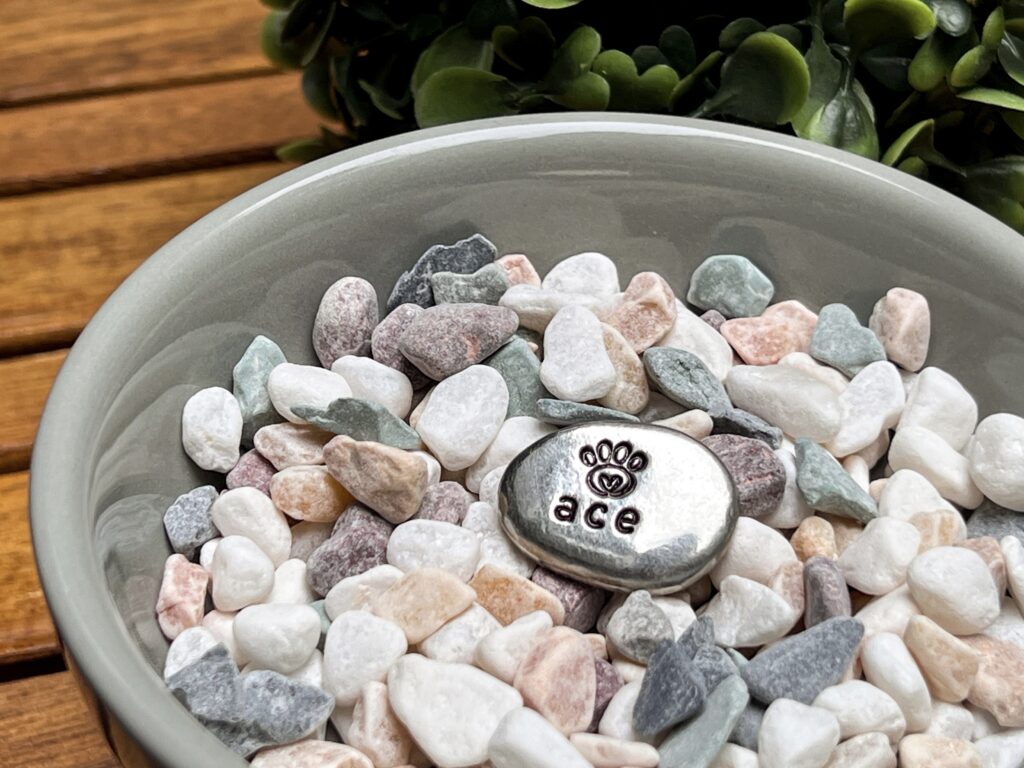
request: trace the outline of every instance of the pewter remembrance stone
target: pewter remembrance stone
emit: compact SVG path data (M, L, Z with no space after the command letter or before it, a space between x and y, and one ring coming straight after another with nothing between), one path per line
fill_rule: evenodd
M652 425L615 422L597 422L563 429L531 445L512 461L502 479L499 502L503 527L516 545L548 568L591 584L618 590L644 589L657 593L671 592L688 585L711 569L731 535L737 515L733 484L725 468L708 449L680 432Z

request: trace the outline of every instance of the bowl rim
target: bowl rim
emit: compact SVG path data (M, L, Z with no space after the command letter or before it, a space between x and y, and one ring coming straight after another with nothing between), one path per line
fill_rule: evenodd
M761 146L821 162L823 171L844 175L851 183L869 184L874 194L895 194L908 219L926 227L967 229L973 234L979 249L1020 258L1024 241L1016 232L981 210L928 183L890 167L844 151L760 129L695 119L624 113L571 113L506 117L453 124L409 133L355 147L285 172L224 203L175 236L141 264L105 301L75 342L52 387L38 430L30 468L30 520L34 554L44 592L65 649L105 708L151 758L166 766L223 766L230 753L208 732L196 734L196 722L173 698L125 630L110 593L94 587L105 582L95 554L93 518L82 509L89 500L76 490L88 486L89 476L76 462L76 444L82 444L80 402L86 402L91 377L102 365L106 343L122 319L156 281L182 268L180 260L202 251L195 246L207 236L259 212L264 205L307 184L374 164L431 152L446 152L471 144L592 133L711 139L747 146ZM47 536L50 528L60 528L60 536ZM68 478L48 483L47 477Z

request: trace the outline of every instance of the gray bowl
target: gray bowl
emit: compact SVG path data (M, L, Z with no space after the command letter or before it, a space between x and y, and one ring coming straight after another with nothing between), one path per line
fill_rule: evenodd
M347 273L369 278L384 299L398 274L428 246L483 231L505 252L526 252L542 271L574 251L599 250L617 259L624 274L653 268L684 294L689 274L704 256L727 251L748 255L775 280L779 297L801 299L813 308L835 300L851 304L864 320L874 301L892 285L910 286L930 297L934 320L932 363L955 372L977 397L983 410L1024 411L1024 299L1024 240L991 217L914 178L848 154L762 131L681 119L601 114L499 119L424 131L360 147L286 173L219 208L160 249L117 290L82 333L56 381L38 434L32 466L31 517L34 544L45 592L67 650L92 692L116 748L127 764L191 767L242 765L171 697L159 675L167 645L155 622L154 605L167 548L160 518L170 499L212 478L189 463L179 443L180 411L190 393L213 384L230 387L232 366L256 332L277 340L291 361L312 363L310 328L322 291Z

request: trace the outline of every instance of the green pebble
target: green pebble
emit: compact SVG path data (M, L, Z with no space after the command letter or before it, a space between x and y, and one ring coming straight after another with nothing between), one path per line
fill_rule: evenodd
M797 484L808 506L817 511L847 517L866 523L877 517L877 505L870 495L859 486L834 457L818 444L806 438L801 438L796 441Z
M838 370L851 379L870 363L885 360L886 356L882 344L871 330L862 325L853 310L843 304L835 303L822 308L810 343L809 354L815 359Z
M739 255L716 255L705 260L692 274L687 297L688 302L703 310L716 310L727 318L752 317L760 315L772 300L775 288L770 279L747 258Z
M242 441L251 445L254 433L264 426L284 421L272 405L266 385L268 377L274 367L286 362L286 358L278 345L265 336L256 335L233 369L233 393L239 405L243 419Z
M308 604L319 614L321 625L320 639L317 648L322 651L324 646L325 640L331 624L331 620L326 614L324 598Z
M430 277L435 304L456 303L477 303L497 305L501 297L509 289L509 283L505 269L499 264L488 264L471 274L462 274L450 272L437 272Z
M723 680L706 699L701 713L691 720L675 729L659 747L659 768L709 768L729 737L749 700L749 694L743 681L738 675L731 675Z
M602 407L550 398L543 398L536 401L537 416L540 420L553 425L562 426L599 421L617 421L639 423L639 419L635 416L616 410Z
M529 342L536 344L539 349L543 349L543 335L536 331L522 326L515 331L515 336Z
M420 447L421 441L417 432L378 403L356 398L340 398L330 403L326 409L306 406L292 408L295 414L317 427L339 435L346 435L358 441L371 441L407 450L414 450Z
M697 356L685 350L665 347L650 347L643 355L644 366L651 381L659 391L672 400L690 409L698 409L706 411L722 411L732 408L732 404L720 381Z
M495 369L505 381L509 394L509 400L506 418L521 416L537 417L537 401L543 398L549 398L550 394L540 380L540 361L524 339L515 337L486 360L484 364Z

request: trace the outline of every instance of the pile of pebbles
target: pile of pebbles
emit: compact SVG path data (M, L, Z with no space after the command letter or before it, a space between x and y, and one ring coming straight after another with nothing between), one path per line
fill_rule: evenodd
M775 302L773 282L744 256L712 255L693 272L683 303L658 273L637 273L623 291L615 262L596 252L561 260L542 280L525 255L501 255L485 237L431 247L396 283L381 321L376 292L366 280L348 276L326 289L311 334L321 367L290 363L273 340L257 336L234 367L233 392L216 386L196 392L183 407L182 444L198 467L226 474L223 491L209 484L189 491L170 504L164 520L171 547L155 611L170 645L163 676L176 697L223 742L257 766L357 768L586 768L887 768L1020 768L1024 755L1024 418L998 413L979 422L975 400L949 372L925 365L931 331L928 302L914 291L896 287L878 300L867 326L843 303L815 312L794 299ZM654 423L699 439L724 462L736 485L740 515L731 540L710 574L675 594L610 593L541 568L509 542L499 524L498 487L506 466L520 451L559 427L593 420Z

